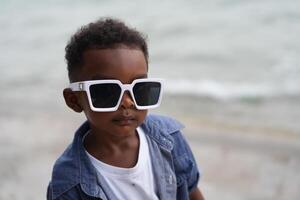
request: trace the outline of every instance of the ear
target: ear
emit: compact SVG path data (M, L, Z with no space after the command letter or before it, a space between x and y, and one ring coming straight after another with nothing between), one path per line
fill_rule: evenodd
M80 103L79 102L78 97L70 88L66 88L63 90L63 94L65 101L65 102L69 108L70 108L76 112L80 113L81 111L82 113L83 109Z

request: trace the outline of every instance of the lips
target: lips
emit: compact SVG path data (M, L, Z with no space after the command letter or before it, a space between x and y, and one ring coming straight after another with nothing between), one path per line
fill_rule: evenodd
M113 118L113 122L121 126L125 126L132 125L134 123L135 123L136 120L135 119L133 116L120 116L116 117L114 120Z

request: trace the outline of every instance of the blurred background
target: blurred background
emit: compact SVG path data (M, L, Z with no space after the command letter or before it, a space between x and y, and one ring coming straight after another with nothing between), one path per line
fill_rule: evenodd
M202 173L199 185L207 199L218 200L296 200L300 198L300 78L300 0L254 0L250 1L236 0L174 0L170 1L162 0L143 1L91 0L82 1L70 0L26 0L0 0L0 7L0 131L0 200L34 200L45 199L46 190L54 162L71 141L75 130L85 119L83 115L74 113L65 106L62 91L68 84L66 65L64 59L64 48L71 35L81 26L104 16L110 16L119 18L147 35L150 53L150 76L166 79L166 91L162 106L153 112L173 116L186 125L185 134L190 143Z

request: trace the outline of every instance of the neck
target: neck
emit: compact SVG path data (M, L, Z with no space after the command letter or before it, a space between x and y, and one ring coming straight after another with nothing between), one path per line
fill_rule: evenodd
M132 166L137 161L139 145L139 139L137 131L134 133L127 136L117 136L109 134L102 133L96 132L92 129L88 132L84 142L84 146L87 151L93 156L98 159L109 164L121 166L125 167ZM131 160L130 164L123 164L124 156L129 161ZM129 154L131 158L128 158Z

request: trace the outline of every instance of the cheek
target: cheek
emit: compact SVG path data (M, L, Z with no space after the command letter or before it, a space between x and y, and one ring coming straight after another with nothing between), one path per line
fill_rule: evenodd
M85 114L88 120L93 126L98 128L100 127L104 127L108 125L109 124L110 124L112 118L110 114L109 113L93 112L92 110L88 110L90 111L85 112Z
M138 113L139 119L139 125L141 125L141 122L142 124L145 119L147 115L148 111L146 110L142 110L144 111L139 111L139 115Z
M90 108L90 107L87 95L85 92L81 92L79 97L80 103L84 111L85 112L91 109Z
M86 93L82 93L80 97L80 103L82 107L86 117L91 123L93 123L102 119L102 118L101 114L103 113L98 113L91 110L89 103L88 98Z

